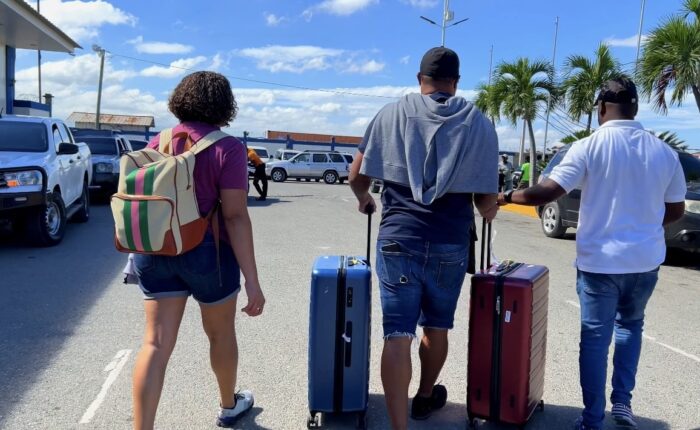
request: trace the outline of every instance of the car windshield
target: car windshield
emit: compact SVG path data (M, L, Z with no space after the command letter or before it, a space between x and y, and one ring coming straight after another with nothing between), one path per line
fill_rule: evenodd
M544 175L549 175L554 168L562 161L567 152L569 148L570 147L564 147L558 151L556 155L552 158L547 166L543 172Z
M2 121L0 124L0 151L25 152L43 152L48 150L48 137L46 128L43 124L19 122L15 121Z
M286 160L288 160L294 157L294 156L298 154L294 152L285 152L283 155L283 159Z
M686 179L687 183L693 182L697 183L700 182L700 160L696 158L689 154L685 154L681 153L679 157Z
M87 137L83 137L79 139L79 140L87 144L90 149L92 154L103 155L118 155L116 142L114 138Z
M148 144L148 142L147 141L135 140L130 140L131 145L133 150L135 151L144 149Z

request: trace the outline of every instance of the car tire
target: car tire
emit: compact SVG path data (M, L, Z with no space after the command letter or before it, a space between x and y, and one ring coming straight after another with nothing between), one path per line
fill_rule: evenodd
M80 223L85 223L89 221L90 215L90 203L89 190L87 182L84 182L82 195L79 201L80 203L80 209L73 215L72 221Z
M277 168L272 170L271 174L271 178L273 182L284 182L287 178L287 174L285 170L280 168Z
M547 237L554 238L560 238L564 236L567 230L567 227L563 225L560 206L555 201L544 206L541 216L541 224L543 232Z
M49 198L47 204L43 205L30 214L27 224L27 234L32 244L45 247L57 245L61 242L65 234L66 218L66 213L65 206L60 193L54 191Z
M324 182L327 184L334 184L338 181L339 177L338 174L334 171L329 171L331 170L324 172L323 177Z

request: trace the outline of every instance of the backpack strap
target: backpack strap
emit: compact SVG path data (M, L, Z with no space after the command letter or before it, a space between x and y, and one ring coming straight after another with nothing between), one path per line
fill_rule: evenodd
M221 140L231 136L219 130L215 130L202 138L198 141L196 143L189 151L196 155L202 152L214 144Z
M158 151L165 154L170 154L171 148L171 143L173 135L172 131L173 132L172 128L168 128L170 129L165 129L160 132L159 137L159 144Z

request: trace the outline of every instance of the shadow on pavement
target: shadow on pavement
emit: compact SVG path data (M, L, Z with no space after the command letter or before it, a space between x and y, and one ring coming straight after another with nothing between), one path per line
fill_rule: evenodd
M256 423L257 418L265 409L258 407L253 407L251 411L244 417L237 422L236 427L237 429L248 430L248 429L255 430L271 430L270 428L262 426Z
M0 427L13 409L19 405L25 392L30 389L60 351L64 343L80 325L81 321L109 284L117 277L125 262L125 256L115 251L113 243L113 222L107 206L93 206L91 220L86 224L68 224L64 241L60 245L50 248L30 248L19 238L0 239L0 330Z
M275 197L269 197L265 199L267 200L262 201L258 200L253 196L249 194L247 202L248 207L265 207L281 203L289 203L289 200L283 200L279 198Z
M580 415L581 409L577 407L553 405L546 404L544 411L536 410L526 428L528 430L567 430L572 428L574 422ZM467 413L465 403L448 402L444 408L434 413L428 420L422 421L409 420L409 428L415 430L431 430L438 429L442 430L455 429L463 430L467 428ZM386 410L384 395L371 394L369 402L368 429L390 429L390 422ZM347 430L356 428L356 414L348 414L341 416L324 416L321 429L340 429ZM641 417L636 417L639 426L637 430L670 430L670 426L662 421ZM478 429L489 430L510 430L517 429L517 426L502 425L478 421ZM616 428L608 416L605 428L610 429Z

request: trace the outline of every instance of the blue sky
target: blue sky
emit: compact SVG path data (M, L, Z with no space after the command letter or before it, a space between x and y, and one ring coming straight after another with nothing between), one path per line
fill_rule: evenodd
M74 57L63 54L45 53L43 58L44 90L56 95L56 115L65 117L75 110L95 111L98 59L89 47L97 43L108 51L102 112L155 115L158 127L173 125L175 120L167 111L167 95L188 70L214 69L230 77L240 105L240 115L231 127L234 132L250 131L254 135L263 135L266 129L359 135L380 106L407 92L417 90L415 76L421 56L427 49L440 43L440 29L419 19L420 14L439 21L443 2L439 0L274 0L144 1L140 0L86 1L41 0L41 12L84 46ZM609 41L617 58L629 69L634 61L640 2L636 0L589 0L585 2L498 0L452 0L450 6L457 18L470 20L448 30L447 45L460 53L463 96L473 98L473 89L488 78L489 50L494 45L494 63L523 56L551 60L555 17L561 19L557 66L570 54L591 55L600 42ZM691 99L681 108L673 108L666 118L643 106L640 118L649 129L677 131L693 148L700 148L700 115ZM19 51L17 65L17 95L36 96L36 55L30 51ZM648 32L664 17L680 9L681 0L647 2L644 32ZM503 148L512 149L518 145L519 131L504 122L498 128ZM548 139L554 141L575 124L559 117ZM316 88L367 95L355 96L308 90ZM544 123L537 123L538 147L543 141ZM278 83L300 88L281 87L243 79Z

